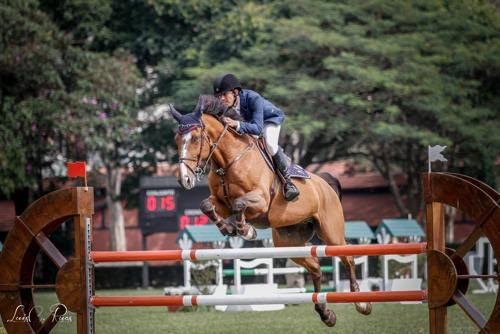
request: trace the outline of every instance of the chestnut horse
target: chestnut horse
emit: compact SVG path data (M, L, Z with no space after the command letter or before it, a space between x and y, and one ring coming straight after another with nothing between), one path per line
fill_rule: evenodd
M201 202L201 209L218 227L224 235L239 235L248 240L254 239L256 235L255 228L272 228L273 243L277 247L304 246L316 234L326 245L346 245L344 234L345 230L343 213L337 187L331 185L322 178L312 173L310 179L293 179L300 192L300 196L292 202L287 202L282 193L279 179L268 166L256 146L256 138L250 135L241 134L224 124L221 116L230 117L235 115L235 111L226 107L214 97L206 95L200 96L198 104L193 112L183 116L170 105L170 112L179 125L176 137L180 166L178 181L184 189L192 189L210 162L211 166L208 176L208 182L211 196ZM312 276L315 292L320 292L321 272L318 258L294 258L293 261L307 269ZM360 291L355 276L355 265L352 257L344 256L341 260L349 275L351 291ZM336 321L335 313L328 309L325 304L316 304L315 308L324 323L329 326L334 326ZM356 303L356 309L363 314L371 314L371 303ZM228 218L234 219L236 227L232 224ZM328 174L329 180L337 180Z

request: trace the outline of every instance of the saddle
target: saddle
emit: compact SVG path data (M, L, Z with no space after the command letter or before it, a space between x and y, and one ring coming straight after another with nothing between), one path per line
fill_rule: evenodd
M272 157L270 153L267 148L266 142L264 137L260 137L256 140L257 146L266 163L273 173L277 174L282 182L284 182L284 178L279 171L274 165ZM290 176L293 178L305 179L309 179L311 177L306 170L297 164L291 163L289 168Z

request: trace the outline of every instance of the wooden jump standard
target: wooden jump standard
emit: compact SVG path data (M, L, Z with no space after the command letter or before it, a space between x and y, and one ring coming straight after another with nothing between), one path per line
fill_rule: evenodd
M69 188L50 193L32 204L16 221L5 242L0 258L0 312L7 333L48 333L56 325L60 315L67 310L77 313L77 333L94 333L94 306L126 306L202 305L258 303L254 296L160 296L114 297L94 296L94 263L108 261L137 261L133 257L143 260L163 260L171 256L175 259L202 259L206 256L238 256L242 259L245 254L222 255L216 250L167 253L163 252L134 253L130 252L111 254L107 252L91 252L91 217L93 213L93 188ZM500 194L486 185L467 176L450 173L424 173L422 178L426 208L428 291L333 293L308 293L267 297L274 303L280 298L291 298L293 303L312 302L397 301L428 300L430 334L447 333L447 307L456 303L477 326L481 333L500 333L500 294L497 293L496 302L489 319L485 318L465 296L470 276L463 260L464 255L474 246L479 237L485 236L489 239L496 259L500 253ZM443 204L458 208L477 224L475 229L456 250L445 249L444 216ZM29 321L8 321L15 315L24 317L36 307L33 298L33 289L54 287L60 304L42 321L35 312L31 312ZM392 254L395 250L390 251L377 247L362 246L362 253L342 253L347 252L360 252L361 246L351 246L340 249L335 246L314 246L302 251L309 252L308 256L361 255ZM72 257L65 257L48 237L59 226L68 220L73 220L75 249ZM58 268L55 285L39 285L33 283L33 274L37 255L40 251L47 255ZM424 252L425 244L410 244L412 254ZM269 257L269 250L259 250L258 257ZM379 253L383 250L391 253ZM287 303L281 299L277 302Z

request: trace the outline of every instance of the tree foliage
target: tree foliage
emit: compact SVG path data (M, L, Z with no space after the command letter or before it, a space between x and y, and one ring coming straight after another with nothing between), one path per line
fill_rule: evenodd
M242 79L244 86L259 91L286 111L282 142L294 159L302 164L354 157L378 169L389 182L402 214L418 212L420 186L418 174L426 169L426 146L436 144L447 145L448 168L494 183L495 163L500 151L499 91L500 79L500 13L490 2L478 0L426 0L324 1L320 0L274 1L181 1L175 0L121 1L41 0L16 2L7 0L1 5L2 33L0 61L1 91L1 122L0 181L2 192L8 193L20 186L32 185L59 154L81 156L97 155L114 166L127 165L141 174L162 160L172 160L172 124L158 106L165 102L174 102L186 111L194 107L198 94L210 92L212 79L222 72L234 72ZM407 176L408 186L401 194L393 175L403 172Z
M7 194L25 186L36 187L41 181L42 171L52 166L50 161L57 153L60 140L60 121L66 100L65 85L71 85L71 67L66 67L65 60L71 52L70 43L45 14L38 9L35 1L10 1L0 7L0 19L2 23L0 30L1 39L0 68L0 137L0 188L2 193Z
M184 71L187 78L179 80L172 98L182 102L193 99L193 91L208 90L210 80L223 71L233 71L241 77L245 86L255 89L285 109L287 116L284 142L287 149L302 165L355 155L367 159L388 179L397 198L401 197L393 179L395 172L405 173L409 182L407 192L408 198L420 198L418 174L426 169L426 146L437 143L448 145L449 168L469 174L494 183L494 162L500 151L500 142L498 106L500 43L499 14L489 3L481 1L453 1L445 3L438 1L381 1L361 1L277 1L267 4L252 4L262 8L253 15L254 20L263 23L255 27L253 43L229 59L209 57ZM409 208L399 199L401 214L418 211L418 207L410 201ZM232 10L236 13L246 11L249 3L238 3Z
M2 18L0 65L1 93L0 115L3 120L0 125L0 184L1 194L9 196L27 189L33 199L51 188L42 182L49 177L64 175L64 163L69 160L88 160L94 168L123 166L130 148L139 137L136 133L138 106L136 89L142 86L141 76L136 67L134 60L126 50L116 50L108 53L91 50L92 39L103 31L102 22L109 16L101 2L89 7L89 2L71 1L54 3L30 1L16 2L4 2L0 7L0 14ZM94 15L97 11L103 15Z

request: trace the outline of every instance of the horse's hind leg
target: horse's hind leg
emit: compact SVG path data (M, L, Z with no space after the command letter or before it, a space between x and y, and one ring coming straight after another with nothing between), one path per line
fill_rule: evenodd
M344 236L344 228L336 230L332 227L335 225L326 225L318 225L317 233L320 239L324 241L328 245L345 245L346 243ZM359 286L356 280L355 264L352 256L345 256L340 258L347 271L348 276L350 281L350 288L351 292L359 292ZM356 309L359 313L366 315L370 314L372 310L372 303L355 303ZM343 216L338 216L337 220L338 224L334 226L342 226L340 223L344 224L343 223ZM335 217L333 214L330 218ZM326 219L323 221L327 221Z
M344 256L340 257L342 262L345 267L347 271L350 282L350 288L351 292L360 292L359 286L356 280L355 268L355 264L354 260L352 256ZM372 303L355 303L356 309L359 313L366 315L370 314L372 310Z
M316 258L294 258L293 261L298 264L306 268L311 275L314 287L314 292L321 292L321 270L319 260ZM315 304L315 310L319 315L321 319L327 326L332 327L336 324L336 315L332 310L328 309L326 304Z
M302 224L274 229L273 230L273 238L274 246L279 247L283 247L304 246L306 242L310 240L313 234L313 229L306 223ZM320 264L317 258L291 258L294 262L303 267L310 273L312 278L315 292L321 292L321 271ZM327 326L332 327L336 324L336 317L333 311L327 308L326 304L315 304L315 311L319 314L321 319Z

